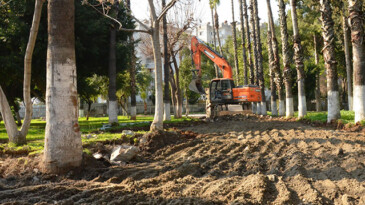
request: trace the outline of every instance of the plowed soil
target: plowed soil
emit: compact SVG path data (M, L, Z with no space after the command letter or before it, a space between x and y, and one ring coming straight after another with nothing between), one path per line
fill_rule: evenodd
M241 116L230 118L221 118L217 121L204 123L183 129L192 131L199 134L197 137L166 146L149 155L140 155L136 161L118 166L108 166L104 163L85 156L83 168L79 171L71 172L63 176L41 174L36 167L41 157L12 158L2 159L0 166L0 203L19 204L48 204L52 203L63 204L365 204L365 135L361 132L350 132L321 127L313 127L304 123L276 118L262 118Z

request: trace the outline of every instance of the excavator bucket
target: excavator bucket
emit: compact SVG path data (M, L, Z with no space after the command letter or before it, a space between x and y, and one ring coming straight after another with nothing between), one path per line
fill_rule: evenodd
M193 79L189 85L189 89L194 92L201 94L205 94L204 88L202 86L201 81L197 79Z

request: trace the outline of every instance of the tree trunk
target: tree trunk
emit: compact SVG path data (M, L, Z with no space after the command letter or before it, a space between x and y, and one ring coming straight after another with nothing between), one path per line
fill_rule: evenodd
M76 68L74 28L74 0L48 0L48 40L47 63L47 80L46 103L46 120L47 120L45 132L44 167L46 172L57 173L65 172L71 168L80 166L82 159L82 146L80 130L78 122L78 105Z
M247 4L246 0L242 0L243 5L242 4L243 9L244 23L246 31L247 43L248 62L250 70L250 84L254 85L254 79L255 79L254 75L254 71L253 56L252 58L253 53L251 47L251 37L249 23L248 13L247 8ZM243 24L242 25L243 27Z
M189 99L185 88L186 103L185 104L185 116L188 117L189 115L189 110L188 101Z
M285 5L284 0L279 0L279 7L280 25L281 31L282 45L283 67L284 67L283 72L284 79L285 83L286 97L286 117L293 117L294 115L294 107L292 91L292 81L290 63L289 47L288 38L287 24L286 17Z
M257 52L257 56L258 62L257 60L258 68L258 75L259 85L261 90L262 100L260 106L260 114L265 115L267 115L266 104L265 91L265 87L263 69L263 62L262 49L260 33L260 24L259 20L258 11L257 0L252 0L254 8L253 7L254 12L254 16L256 35Z
M179 68L175 55L172 55L172 50L171 52L172 58L175 69L175 75L176 81L175 79L176 84L177 94L177 111L178 115L177 118L181 118L182 116L183 98L180 86ZM180 59L180 63L181 61L183 59ZM181 58L181 55L180 56Z
M353 106L355 114L355 123L365 120L365 68L364 70L365 64L365 59L364 36L364 30L363 7L362 9L363 1L361 0L349 0L349 22L351 30L351 37L353 52L353 74L354 88L353 93L354 97L353 102Z
M239 78L240 80L239 71L238 59L237 52L237 45L236 28L236 24L234 16L234 4L233 0L231 0L232 19L232 33L233 37L234 53L234 60L236 75L235 80L236 78L236 85L239 85L240 83Z
M144 114L147 115L147 103L145 99L143 100L144 104Z
M271 106L272 116L277 116L278 114L276 101L277 99L276 93L276 89L274 77L275 73L274 68L274 57L272 45L272 39L271 28L269 25L267 35L267 44L269 63L270 80L271 96Z
M349 44L350 46L349 37L349 31L347 21L348 20L346 16L345 15L345 11L343 11L343 17L342 15L343 20L342 25L343 23L344 42L344 46L346 63L347 84L348 98L348 108L351 112L353 109L353 91L352 76L353 72L352 71L350 51Z
M279 116L284 116L285 114L285 97L283 81L282 75L280 67L280 63L279 48L278 43L275 32L275 27L272 13L270 0L267 0L268 12L269 25L271 32L272 43L273 57L273 75L276 75L275 76L274 80L276 85L276 89L278 93L279 101Z
M244 13L243 5L242 0L238 0L239 2L240 13L241 29L242 50L243 63L244 77L244 84L247 85L248 85L248 73L247 64L246 47L245 43L246 39L245 34L245 23L246 23L244 19L244 15L247 15L247 13ZM246 11L244 12L247 12L247 8L246 3L245 1L245 7ZM247 36L248 38L250 37L248 36ZM248 29L247 27L246 30ZM247 23L248 25L248 22ZM250 57L250 54L249 55Z
M251 36L253 45L252 48L253 62L254 72L251 73L251 77L253 80L254 84L258 86L259 85L258 80L258 60L256 36L256 32L254 16L254 11L253 0L251 0L250 3L249 9L251 14L250 24L252 32L251 31ZM261 113L259 103L252 103L252 112L256 114L260 114Z
M214 24L217 36L218 43L219 47L220 54L223 55L223 52L220 39L219 28L219 20L216 8L215 9L215 14L214 16L215 24Z
M130 99L131 97L131 109L130 107L131 120L136 120L136 79L135 74L136 76L136 59L134 46L132 46L131 60L130 73L130 78L131 94ZM129 42L130 44L134 44L134 37L132 32L131 35L129 37ZM130 0L126 0L127 7L130 11L131 9Z
M108 90L109 106L108 112L109 118L109 124L113 124L118 123L118 105L116 93L116 74L117 76L116 67L116 33L117 29L115 24L112 24L110 28L110 37L109 58L109 86Z
M329 0L320 0L321 8L322 29L323 33L324 45L323 53L325 64L327 71L327 93L328 97L327 99L328 105L328 109L327 122L329 123L340 118L340 106L339 97L338 77L336 65L337 63L335 58L334 31L333 27L334 23L332 19L332 12L330 2Z
M314 53L316 69L315 76L316 74L316 86L315 91L316 107L316 111L319 112L321 111L320 92L320 71L318 66L319 58L318 60L317 43L317 36L318 35L314 34Z
M167 29L167 25L166 14L163 18L163 35L164 63L164 94L163 98L164 104L164 120L171 120L170 107L170 97L169 80L170 76L168 75L170 74L169 69L169 63L168 42ZM165 7L166 3L165 0L162 0L162 8Z
M36 0L32 24L29 37L24 59L24 70L23 93L23 99L25 107L25 114L23 123L19 132L18 130L13 117L8 103L4 93L1 88L0 97L0 111L2 114L5 124L7 132L9 137L9 141L18 145L26 143L26 136L28 133L32 117L33 109L31 99L31 88L30 90L31 82L31 73L32 57L34 49L41 17L42 8L44 1L42 0Z
M87 103L88 105L86 119L88 122L90 115L91 109L92 101L88 101Z
M214 43L214 47L215 51L217 49L216 46L216 34L215 27L214 16L214 12L212 7L211 6L211 10L212 26L213 33ZM217 65L215 63L214 66L215 70L216 78L219 78L219 69Z
M294 46L293 44L294 52L294 58L297 72L298 90L298 118L302 118L306 115L307 111L306 101L305 90L305 77L303 59L303 51L300 38L298 25L296 7L296 0L290 0L291 6L292 19L293 27L293 32L294 36L293 38Z

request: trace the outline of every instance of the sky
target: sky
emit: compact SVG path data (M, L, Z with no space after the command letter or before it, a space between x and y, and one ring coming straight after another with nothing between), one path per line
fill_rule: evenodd
M133 15L139 19L148 19L149 17L148 0L131 0L131 4ZM209 0L200 0L200 2L197 0L192 0L195 1L196 14L195 17L200 19L202 23L210 22L211 20L210 8L208 4ZM227 20L228 22L232 22L231 1L229 0L222 0L217 10L219 17L219 22L223 22ZM258 5L259 11L260 23L268 21L268 18L266 0L258 0ZM274 21L278 21L278 6L276 0L270 0L274 19ZM235 16L235 21L239 21L239 11L238 0L234 0ZM170 0L165 0L168 2ZM249 3L249 0L246 2Z

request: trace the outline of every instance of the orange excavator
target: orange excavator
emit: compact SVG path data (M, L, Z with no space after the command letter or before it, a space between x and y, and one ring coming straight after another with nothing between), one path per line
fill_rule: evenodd
M228 104L241 104L243 105L249 102L261 102L261 94L260 89L257 85L252 85L236 86L233 79L232 67L228 64L227 60L198 38L194 36L191 40L191 47L193 67L196 68L192 70L193 72L193 80L189 85L189 89L195 92L200 94L207 95L207 99L210 103L209 107L213 110L219 106L222 107L223 105L228 109ZM212 79L208 87L207 94L202 86L201 77L202 79L201 56L203 53L220 68L223 78L218 78Z

